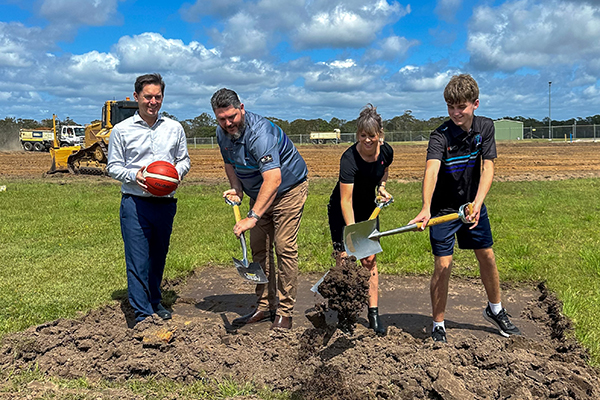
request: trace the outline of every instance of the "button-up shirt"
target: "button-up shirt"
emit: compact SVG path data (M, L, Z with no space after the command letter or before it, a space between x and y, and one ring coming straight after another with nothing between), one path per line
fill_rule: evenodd
M135 115L119 123L113 127L109 141L107 170L111 177L122 182L121 191L125 194L147 197L153 196L149 193L144 191L136 182L136 174L140 168L160 160L169 162L175 165L181 180L190 169L190 162L185 134L183 128L179 122L160 116L153 126L149 126L136 111ZM174 192L166 196L173 197Z

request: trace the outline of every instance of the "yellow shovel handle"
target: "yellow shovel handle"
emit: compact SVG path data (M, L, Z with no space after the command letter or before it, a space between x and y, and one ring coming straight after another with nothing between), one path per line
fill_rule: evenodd
M235 217L236 223L240 221L242 219L241 216L240 210L238 205L233 205L233 209Z
M379 214L381 210L381 208L380 207L376 207L369 218L369 220L373 220L376 219Z
M457 213L451 213L453 214L449 214L442 216L430 219L427 224L427 227L459 219L459 214ZM422 229L421 228L423 224L420 222L416 223L418 229Z

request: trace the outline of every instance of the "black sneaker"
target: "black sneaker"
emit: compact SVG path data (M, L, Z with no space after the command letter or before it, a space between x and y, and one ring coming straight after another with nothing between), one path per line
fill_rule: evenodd
M159 303L155 308L154 312L162 319L165 320L171 319L172 318L172 314L162 306L163 305Z
M486 320L494 325L498 329L500 334L505 337L508 337L512 335L521 335L520 330L510 321L509 316L511 316L507 313L505 307L496 315L493 314L489 305L489 303L483 312L483 316Z
M440 326L437 326L433 331L431 335L432 338L434 342L440 342L445 343L447 342L445 329Z

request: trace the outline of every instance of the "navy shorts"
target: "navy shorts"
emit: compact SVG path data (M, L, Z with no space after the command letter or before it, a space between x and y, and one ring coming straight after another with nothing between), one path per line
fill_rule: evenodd
M464 249L483 249L492 247L493 241L486 205L483 205L480 212L479 224L473 230L468 228L472 225L464 223L460 220L453 221L436 225L430 227L430 240L433 254L439 257L452 255L454 250L455 236L458 241L459 248Z

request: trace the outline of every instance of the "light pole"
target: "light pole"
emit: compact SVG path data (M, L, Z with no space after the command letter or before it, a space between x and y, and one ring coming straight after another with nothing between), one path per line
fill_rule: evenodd
M552 133L551 116L551 81L549 81L549 138L551 141L552 137Z

